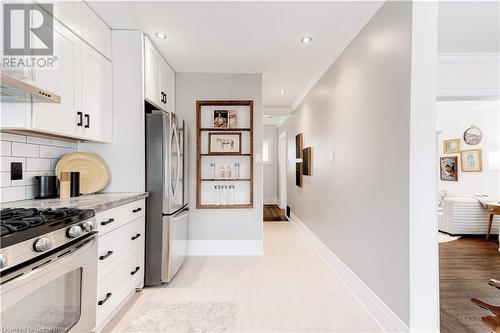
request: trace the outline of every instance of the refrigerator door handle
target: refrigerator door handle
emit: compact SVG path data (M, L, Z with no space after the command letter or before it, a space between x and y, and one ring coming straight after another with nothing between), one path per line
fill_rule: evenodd
M180 146L177 129L175 125L174 127L174 134L176 142L177 152L177 161L176 178L176 182L173 191L174 200L177 193L177 189L179 184L180 179L180 175L181 157Z

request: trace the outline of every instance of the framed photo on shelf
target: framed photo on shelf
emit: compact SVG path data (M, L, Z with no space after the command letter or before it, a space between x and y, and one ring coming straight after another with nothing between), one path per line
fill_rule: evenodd
M446 154L452 154L459 153L460 151L460 144L461 140L459 139L452 139L450 140L444 140L443 143L443 153Z
M229 110L229 128L236 128L238 127L237 120L237 111L235 110Z
M213 115L213 127L216 128L228 128L229 120L229 111L227 110L214 110Z
M241 154L241 133L210 132L209 135L209 154L221 155L228 154L232 155L235 154Z
M457 156L451 156L447 157L441 157L440 160L440 177L442 181L458 181L458 175Z
M462 172L482 172L482 153L481 149L477 149L473 150L466 150L461 152L461 164Z

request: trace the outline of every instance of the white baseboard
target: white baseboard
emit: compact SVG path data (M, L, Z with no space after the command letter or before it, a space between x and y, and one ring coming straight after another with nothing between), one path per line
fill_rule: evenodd
M256 256L263 255L263 245L262 240L188 240L188 256Z
M278 198L276 197L264 197L264 204L278 204L279 202Z
M320 255L333 272L339 277L344 284L353 294L357 300L367 311L382 329L387 332L409 332L409 328L382 300L352 271L295 215L292 212L290 220Z

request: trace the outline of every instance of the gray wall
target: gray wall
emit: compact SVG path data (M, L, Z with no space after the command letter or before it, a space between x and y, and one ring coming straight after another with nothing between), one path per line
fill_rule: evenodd
M189 129L189 152L190 164L189 168L190 194L190 203L191 207L189 240L262 240L262 207L263 203L262 190L262 164L254 157L254 209L225 210L221 209L196 209L196 146L195 133L196 125L195 121L197 100L254 100L254 155L260 154L262 149L262 74L214 74L176 73L176 113L183 118Z
M294 113L279 130L287 130L290 161L288 168L288 204L296 215L359 277L408 325L410 316L409 300L409 194L410 93L412 38L412 8L410 2L387 2L364 28L309 93ZM313 176L304 176L304 186L300 188L295 185L294 170L294 135L304 133L304 147L312 146Z

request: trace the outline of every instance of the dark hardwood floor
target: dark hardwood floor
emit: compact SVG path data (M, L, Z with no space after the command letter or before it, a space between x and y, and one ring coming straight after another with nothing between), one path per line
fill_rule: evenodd
M288 221L285 215L285 210L280 209L277 204L272 204L270 205L264 205L264 222L281 221Z
M498 252L498 244L496 240L487 241L483 238L462 238L455 241L439 244L440 268L440 297L441 319L441 333L491 332L483 323L479 317L492 314L472 303L470 299L474 297L494 305L500 305L500 290L488 285L488 279L493 278L500 278L500 252Z

